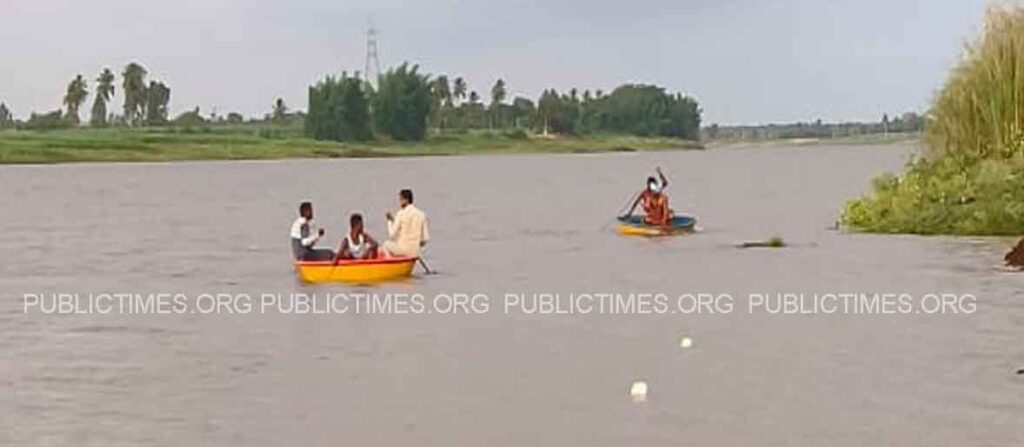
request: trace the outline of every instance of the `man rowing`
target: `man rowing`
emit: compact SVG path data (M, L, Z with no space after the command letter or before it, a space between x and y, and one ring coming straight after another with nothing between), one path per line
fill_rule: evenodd
M413 204L413 192L408 189L402 189L399 194L399 200L400 210L393 215L389 211L386 215L389 239L382 244L380 248L384 255L389 257L410 256L419 256L421 247L425 245L429 239L429 233L426 215Z
M649 225L666 226L673 220L673 212L669 207L669 201L668 196L664 193L664 189L668 186L668 182L660 167L656 169L659 178L652 177L648 177L646 188L637 196L629 210L622 218L629 218L638 205L642 204L644 212L644 223Z
M290 231L291 241L291 246L294 258L299 261L317 261L330 260L334 259L334 253L328 249L319 249L315 248L316 242L325 234L325 230L317 225L313 220L313 208L311 202L302 202L299 208L299 217L294 221Z

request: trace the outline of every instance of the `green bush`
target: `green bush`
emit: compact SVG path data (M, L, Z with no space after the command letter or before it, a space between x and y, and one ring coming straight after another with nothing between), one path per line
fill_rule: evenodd
M73 127L73 123L64 117L61 110L56 110L51 112L42 114L32 113L29 119L24 123L23 128L29 130L36 130L45 131L50 130L65 129Z
M859 230L889 233L998 235L1024 233L1024 8L994 8L989 11L984 34L978 42L968 47L964 58L934 102L925 131L926 152L922 158L911 161L901 178L885 174L873 180L872 194L847 202L840 223Z
M357 75L353 77L344 72L340 78L329 77L317 84L309 88L308 105L308 114L305 119L304 127L307 135L318 140L349 141L365 141L373 138L368 98L363 82Z
M377 91L373 98L373 118L376 129L382 133L397 141L420 141L426 137L427 121L431 106L431 89L429 77L418 73L418 67L405 63L379 76Z
M515 140L527 140L529 137L528 133L522 129L512 129L514 130L507 131L503 133L503 137L508 139Z

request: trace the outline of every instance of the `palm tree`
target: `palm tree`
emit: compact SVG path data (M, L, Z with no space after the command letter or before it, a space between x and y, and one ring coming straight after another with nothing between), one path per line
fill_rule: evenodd
M462 77L458 77L454 80L453 89L453 95L456 101L460 101L466 97L467 90L467 86L465 81Z
M449 83L448 77L445 75L440 75L434 82L432 88L434 95L442 102L444 106L448 107L452 106L453 95Z
M7 107L5 103L0 102L0 129L8 127L13 123L13 117L11 113Z
M507 98L507 87L505 82L503 79L499 78L491 89L491 99L490 110L492 115L491 126L493 127L500 123L500 110L502 102Z
M435 120L440 131L444 131L445 112L452 107L452 96L449 84L448 77L444 75L440 75L433 81L431 85L432 105L435 116Z
M91 113L90 124L94 126L103 126L107 124L107 109L106 104L111 99L115 92L115 87L113 83L115 79L114 75L109 68L105 68L96 80L96 90Z
M77 125L79 121L78 111L81 105L85 100L88 94L86 82L80 74L76 78L69 83L63 102L66 107L66 118L73 124Z
M145 119L146 125L160 125L167 123L168 107L170 96L170 89L163 82L151 81L147 90Z
M147 71L139 64L132 62L126 66L122 73L122 90L124 94L124 118L129 125L135 125L140 122L145 108L146 96L146 89L145 78Z

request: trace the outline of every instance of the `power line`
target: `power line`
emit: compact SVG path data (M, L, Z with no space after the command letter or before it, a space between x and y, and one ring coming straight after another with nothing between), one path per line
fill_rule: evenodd
M379 52L378 47L377 36L379 32L374 26L372 20L367 31L366 44L366 52L364 72L364 81L368 84L372 84L380 74Z

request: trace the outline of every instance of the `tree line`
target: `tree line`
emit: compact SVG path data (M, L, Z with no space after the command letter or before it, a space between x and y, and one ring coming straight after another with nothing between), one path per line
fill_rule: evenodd
M713 124L702 129L702 138L708 140L762 140L808 138L827 139L862 135L881 134L917 133L924 129L926 118L915 112L907 112L900 115L891 116L884 113L881 120L876 122L854 122L826 123L819 119L813 122L803 122L780 124L771 124L756 126L721 126Z
M528 130L544 135L582 135L596 133L616 133L643 136L662 136L697 140L699 136L701 113L698 103L691 97L666 92L664 88L648 85L623 85L606 94L600 90L580 92L574 88L562 94L553 89L545 90L536 101L523 97L508 98L508 84L502 79L495 80L486 103L476 91L469 90L465 78L420 73L418 66L405 63L380 75L375 86L363 81L358 73L327 77L308 89L308 114L305 120L305 132L311 137L324 140L349 141L367 140L379 135L401 141L424 140L432 128L441 133L485 129L508 132L525 137Z
M104 68L95 79L95 89L90 113L89 126L102 127L112 125L136 126L143 125L158 125L167 123L171 90L165 83L155 80L149 80L147 85L147 70L140 64L133 62L126 65L121 73L121 87L123 101L121 114L109 112L108 107L116 92L115 76L110 68ZM80 73L68 83L62 101L63 108L44 113L33 112L24 123L16 122L12 114L5 104L0 103L0 128L16 126L32 130L42 130L75 127L81 125L80 111L89 98L89 90L88 81Z

